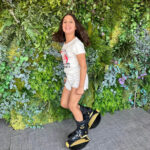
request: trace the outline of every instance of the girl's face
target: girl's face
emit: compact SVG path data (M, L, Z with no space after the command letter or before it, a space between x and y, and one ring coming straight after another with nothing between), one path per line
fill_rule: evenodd
M68 15L64 17L62 25L63 32L66 34L74 34L76 29L75 22L73 18L71 17L73 16Z

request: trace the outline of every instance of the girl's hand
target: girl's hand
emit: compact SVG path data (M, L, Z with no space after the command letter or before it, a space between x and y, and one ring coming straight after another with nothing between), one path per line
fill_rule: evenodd
M64 79L64 84L66 81L66 76Z
M82 87L78 87L76 91L77 94L82 95L84 93L84 89Z

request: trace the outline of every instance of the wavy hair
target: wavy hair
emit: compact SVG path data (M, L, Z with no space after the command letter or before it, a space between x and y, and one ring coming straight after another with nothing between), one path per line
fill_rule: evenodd
M63 31L62 26L63 21L64 17L68 15L72 16L73 20L74 18L76 28L75 32L75 36L79 38L84 44L85 46L89 46L90 45L90 41L88 35L86 31L79 21L76 19L75 15L74 15L71 13L67 13L62 19L60 23L59 30L55 33L52 35L52 40L58 42L64 42L66 41L65 34Z

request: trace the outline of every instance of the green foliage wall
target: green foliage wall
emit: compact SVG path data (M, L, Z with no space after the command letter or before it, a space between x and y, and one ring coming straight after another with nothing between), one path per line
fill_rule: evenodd
M44 124L51 122L58 121L72 117L71 112L60 107L60 99L62 90L64 83L63 79L64 77L63 67L60 53L61 47L63 43L56 43L52 41L52 34L58 30L59 24L62 17L68 12L72 12L83 25L87 31L91 42L91 46L86 48L87 54L87 60L89 79L89 90L85 92L80 102L81 103L99 110L103 114L106 112L112 112L133 107L148 107L150 103L150 53L150 2L142 0L101 0L82 0L78 1L68 0L31 0L27 1L19 0L2 0L0 3L0 117L8 121L15 130L19 129L40 127Z

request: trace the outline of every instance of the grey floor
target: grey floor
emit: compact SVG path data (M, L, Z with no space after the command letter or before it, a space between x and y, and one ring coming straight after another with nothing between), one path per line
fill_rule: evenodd
M97 128L89 130L89 138L92 140L88 144L83 150L150 150L150 114L139 108L135 108L137 109L125 110L116 112L112 115L108 113L103 116L101 122ZM53 123L45 125L43 129L28 129L17 131L13 130L12 128L8 126L4 120L0 120L0 150L68 150L65 146L66 137L71 131L75 129L75 124L73 120L69 119L64 121L60 123Z

